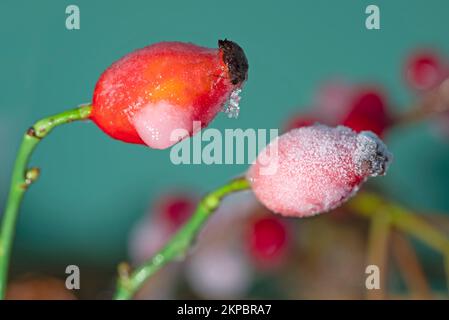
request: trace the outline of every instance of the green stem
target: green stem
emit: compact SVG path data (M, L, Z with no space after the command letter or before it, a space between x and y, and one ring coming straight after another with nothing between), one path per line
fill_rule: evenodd
M39 176L39 169L35 168L28 168L28 163L31 156L38 143L52 131L57 126L74 121L87 119L91 111L91 106L86 105L72 110L66 111L56 115L43 119L37 122L25 133L14 165L9 194L3 215L0 233L0 300L5 297L8 270L10 255L15 229L16 222L21 202L25 193L28 188Z
M192 216L186 223L173 237L166 245L149 260L130 274L129 274L127 265L123 264L119 265L119 276L115 295L115 299L123 300L132 298L136 292L140 289L147 279L169 262L175 258L184 257L187 253L192 243L206 221L217 208L224 197L234 192L249 189L249 182L244 178L238 178L221 187L205 196L200 202L195 212Z

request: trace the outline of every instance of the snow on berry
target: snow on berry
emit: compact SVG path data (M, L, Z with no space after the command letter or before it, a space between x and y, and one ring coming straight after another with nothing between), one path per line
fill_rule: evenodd
M270 143L260 154L247 173L247 177L257 198L269 209L284 216L306 217L328 211L340 205L355 193L363 182L369 177L385 174L392 157L384 144L374 133L366 131L358 133L347 127L339 126L335 128L317 124L312 126L292 130L280 136Z
M248 63L243 51L235 42L220 39L218 49L210 49L188 43L174 42L165 42L154 44L130 53L111 65L99 78L94 92L91 118L104 132L114 138L128 143L145 144L152 148L163 149L169 147L182 139L195 133L193 124L194 120L200 122L202 127L206 127L229 100L227 109L233 116L238 114L239 91L247 77Z

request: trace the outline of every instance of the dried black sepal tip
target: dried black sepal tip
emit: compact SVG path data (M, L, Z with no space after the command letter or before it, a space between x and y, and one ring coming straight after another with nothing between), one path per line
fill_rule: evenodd
M245 54L243 50L239 45L232 41L226 40L219 40L218 43L219 48L223 51L223 58L229 70L232 85L238 85L242 83L247 80L248 68L248 62Z

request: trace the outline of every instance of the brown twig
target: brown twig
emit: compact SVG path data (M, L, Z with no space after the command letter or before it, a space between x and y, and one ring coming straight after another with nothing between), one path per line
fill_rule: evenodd
M392 247L393 255L397 264L410 292L411 298L414 299L432 299L432 294L423 270L413 247L405 235L398 232L392 232Z
M413 123L419 121L420 121L433 115L438 114L445 112L449 112L449 78L444 81L436 88L432 90L427 93L412 107L403 113L394 118L392 122L393 126Z
M376 289L368 289L366 293L366 298L370 300L375 299L377 300L386 298L387 271L388 261L388 244L390 232L390 222L388 216L384 211L383 208L379 208L376 213L371 218L370 234L369 237L368 248L367 265L376 265L379 269L379 277L380 287Z

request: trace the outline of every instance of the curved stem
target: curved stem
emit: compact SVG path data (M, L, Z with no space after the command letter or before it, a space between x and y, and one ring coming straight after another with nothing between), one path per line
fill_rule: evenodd
M74 121L87 119L91 111L91 106L86 105L72 110L66 111L56 115L43 119L37 122L25 133L14 165L9 194L3 215L0 233L0 299L3 299L5 295L10 254L14 235L16 222L21 202L25 192L28 188L39 176L39 169L35 168L28 169L28 163L31 156L38 143L52 131L57 126Z
M231 181L227 184L206 195L200 202L194 214L163 248L158 252L149 260L130 274L128 271L129 267L125 264L119 265L119 276L115 295L115 299L130 299L141 288L145 281L166 264L172 260L186 255L192 243L208 218L218 207L222 199L226 196L234 192L249 189L249 182L243 177Z

